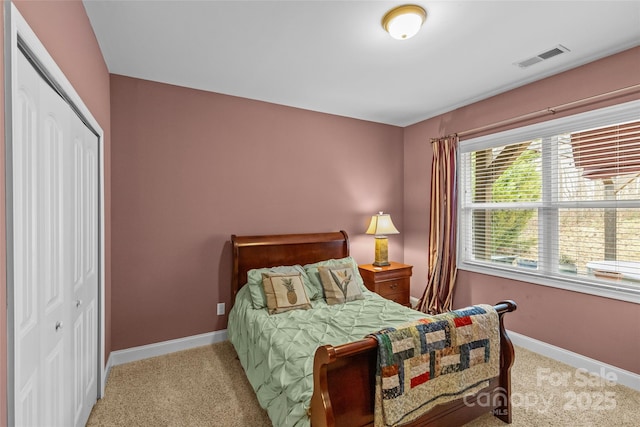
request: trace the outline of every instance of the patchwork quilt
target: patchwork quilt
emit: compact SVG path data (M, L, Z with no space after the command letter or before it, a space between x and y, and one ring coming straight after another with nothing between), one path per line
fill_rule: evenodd
M500 345L498 315L491 305L478 305L438 315L431 316L394 328L388 328L372 335L378 340L378 369L376 377L375 426L392 426L407 423L426 413L436 405L457 399L466 395L475 393L487 385L488 380L499 375Z

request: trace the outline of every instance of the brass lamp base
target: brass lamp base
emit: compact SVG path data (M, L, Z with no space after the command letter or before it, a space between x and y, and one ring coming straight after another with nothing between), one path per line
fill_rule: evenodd
M375 260L373 264L375 266L383 267L384 266L389 266L390 264L388 260L388 238L385 236L375 236Z

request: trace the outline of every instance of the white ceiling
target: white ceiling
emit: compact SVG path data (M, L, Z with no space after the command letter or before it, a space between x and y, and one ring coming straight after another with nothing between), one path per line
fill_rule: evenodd
M402 41L392 39L380 26L381 17L400 1L161 1L83 0L110 72L117 74L388 124L406 126L459 107L635 46L640 45L640 1L408 1L425 7L428 15L422 30L413 39ZM553 48L560 44L568 48L569 52L524 69L513 64Z

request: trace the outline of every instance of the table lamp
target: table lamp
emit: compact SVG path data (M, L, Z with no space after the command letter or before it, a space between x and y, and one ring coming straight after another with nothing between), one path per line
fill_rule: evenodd
M365 234L371 234L375 236L375 260L373 264L375 266L386 266L390 265L388 258L388 241L387 234L399 234L399 232L394 225L389 214L384 214L380 211L377 215L373 215L369 226Z

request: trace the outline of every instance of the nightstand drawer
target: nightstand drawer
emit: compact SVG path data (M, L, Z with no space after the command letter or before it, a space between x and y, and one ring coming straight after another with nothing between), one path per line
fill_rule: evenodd
M380 295L387 299L395 302L399 304L404 305L408 307L410 306L409 295L406 293L395 293L391 294L385 295Z
M412 267L407 267L405 268L397 268L393 270L388 270L384 269L379 271L375 271L374 274L369 274L375 277L376 282L396 279L401 278L410 278L412 274Z
M388 298L388 295L395 294L395 293L408 294L410 291L410 278L403 278L400 279L381 281L375 283L375 291L381 295Z

